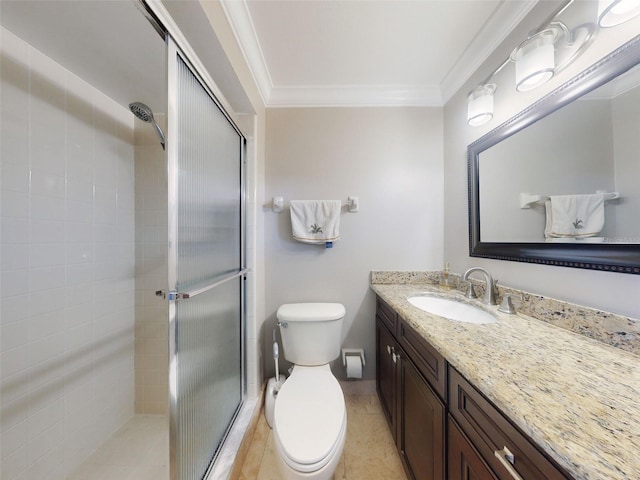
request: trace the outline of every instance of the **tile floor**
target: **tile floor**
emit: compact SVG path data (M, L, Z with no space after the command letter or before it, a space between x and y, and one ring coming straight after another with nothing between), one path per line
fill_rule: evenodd
M342 458L334 476L334 480L407 480L387 424L376 395L347 395L345 397L348 418L346 442ZM282 480L278 468L272 432L262 414L256 428L255 433L240 475L239 480Z
M165 416L147 415L136 415L78 468L67 480L169 480L168 457L168 421ZM407 480L377 397L373 395L349 394L345 395L348 419L346 443L342 457L333 480ZM276 461L272 432L261 413L238 480L282 480Z
M168 420L166 416L160 415L136 415L120 429L83 463L67 480L169 480L169 449Z

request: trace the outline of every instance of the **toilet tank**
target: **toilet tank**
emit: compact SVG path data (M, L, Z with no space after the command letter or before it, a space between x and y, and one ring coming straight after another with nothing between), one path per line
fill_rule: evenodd
M276 314L278 319L284 352L284 357L289 361L297 365L311 366L327 364L340 356L341 351L342 329L343 320L345 315L345 307L338 303L297 303L280 305Z

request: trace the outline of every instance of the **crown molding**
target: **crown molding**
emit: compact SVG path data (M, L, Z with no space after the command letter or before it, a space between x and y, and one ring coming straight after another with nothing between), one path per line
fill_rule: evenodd
M528 0L524 2L515 2L507 0L503 0L482 27L469 46L444 78L441 84L443 103L447 102L481 66L540 0Z
M440 90L437 86L397 86L382 85L378 86L356 85L346 86L314 86L274 87L271 92L269 107L316 107L320 106L329 107L364 106L420 106L439 107L443 105Z
M250 70L262 99L265 106L269 106L273 84L257 35L256 31L247 6L246 0L221 0L221 5L226 15L232 30Z
M266 107L348 106L443 106L464 84L539 0L528 0L521 2L503 0L476 36L471 44L445 77L440 85L371 86L367 85L325 86L294 86L286 87L274 86L245 0L221 0L222 6Z

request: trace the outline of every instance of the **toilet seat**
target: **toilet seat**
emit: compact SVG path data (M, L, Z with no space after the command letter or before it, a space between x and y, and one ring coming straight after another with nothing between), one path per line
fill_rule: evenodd
M283 460L292 469L299 472L313 472L328 464L342 447L346 433L346 412L342 389L327 365L310 367L295 365L291 375L283 385L277 396L274 415L274 438Z

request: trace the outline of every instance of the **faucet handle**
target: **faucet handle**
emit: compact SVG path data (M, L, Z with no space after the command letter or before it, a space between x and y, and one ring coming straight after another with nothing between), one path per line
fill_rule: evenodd
M502 301L500 307L499 305L498 311L509 314L515 314L516 312L515 308L511 300L512 298L516 298L523 302L523 298L521 295L511 294L505 294Z
M467 281L468 284L466 294L465 292L465 297L471 299L477 298L477 295L476 295L471 281Z

